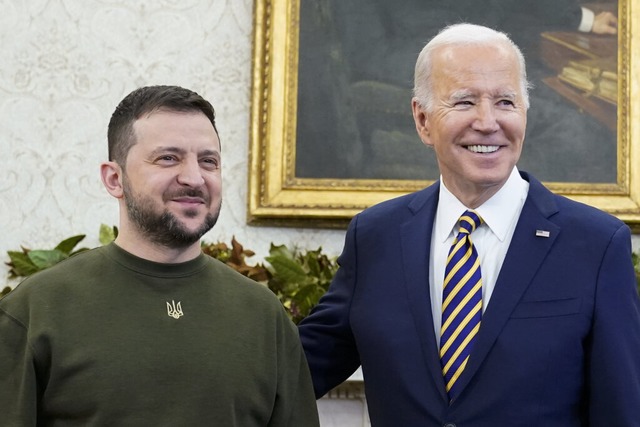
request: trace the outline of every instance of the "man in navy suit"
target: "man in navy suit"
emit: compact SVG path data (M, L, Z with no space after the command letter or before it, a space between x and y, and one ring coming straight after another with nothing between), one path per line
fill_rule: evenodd
M436 152L441 179L429 188L372 207L355 216L348 229L339 269L330 288L310 316L300 324L300 334L312 373L317 398L323 395L362 366L370 419L374 427L484 426L640 426L640 306L632 264L630 229L615 217L550 192L539 181L516 167L523 146L528 105L526 66L520 50L506 35L478 25L456 24L440 32L425 47L417 60L412 108L417 131L424 144ZM452 381L443 379L447 363L442 361L441 333L451 322L443 317L445 278L448 250L457 238L459 217L470 209L483 220L469 236L479 260L481 304L479 324L460 345L470 352Z

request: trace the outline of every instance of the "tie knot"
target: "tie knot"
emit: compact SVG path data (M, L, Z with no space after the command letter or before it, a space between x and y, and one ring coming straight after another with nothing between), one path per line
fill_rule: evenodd
M459 233L471 234L474 230L482 224L482 220L480 216L473 210L467 210L460 218L459 222L460 226Z

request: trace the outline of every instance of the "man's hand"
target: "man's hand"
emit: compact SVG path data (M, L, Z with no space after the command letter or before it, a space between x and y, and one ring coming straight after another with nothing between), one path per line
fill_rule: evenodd
M601 12L595 16L591 32L598 34L610 34L612 35L617 34L617 25L618 21L616 16L610 12Z

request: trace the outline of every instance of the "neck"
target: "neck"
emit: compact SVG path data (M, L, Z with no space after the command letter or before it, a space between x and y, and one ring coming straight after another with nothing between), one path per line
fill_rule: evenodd
M470 209L475 209L482 205L494 195L496 194L501 187L495 188L492 187L484 189L484 191L467 192L463 191L459 191L459 189L452 189L447 186L450 192L466 207Z
M470 209L476 209L496 194L505 184L507 180L497 183L489 185L479 185L463 183L463 185L455 181L449 182L442 176L442 181L448 190L466 207Z

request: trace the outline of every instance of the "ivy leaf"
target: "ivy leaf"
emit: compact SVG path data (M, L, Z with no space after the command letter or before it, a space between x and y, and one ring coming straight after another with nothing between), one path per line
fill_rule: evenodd
M30 275L38 271L38 267L33 263L29 257L26 252L12 251L7 251L11 262L7 264L11 267L10 273L12 276L21 277L19 276L25 277Z
M313 282L312 284L300 287L295 294L291 298L290 307L289 311L293 320L296 324L309 314L311 310L317 303L321 296L325 293L326 289Z
M7 286L3 288L1 292L0 290L0 298L1 298L9 293L12 289L11 287Z
M60 242L54 249L63 253L63 254L70 255L73 250L79 242L85 238L85 235L77 235L68 238Z
M315 277L321 277L321 269L319 259L319 255L318 251L309 251L304 258L309 269L310 274Z
M102 245L106 245L114 241L118 234L118 230L116 226L110 227L104 224L101 224L99 230L99 241Z
M301 266L295 260L291 259L285 255L279 255L275 256L270 256L265 258L273 268L276 274L281 277L283 282L290 284L291 283L304 283L307 278L307 274Z
M306 309L311 308L324 293L324 289L323 289L314 283L304 286L300 287L300 288L293 298L293 299L298 305L302 306Z
M285 245L281 245L277 246L272 243L270 247L269 253L271 257L281 257L293 259L294 258L293 254Z
M68 254L65 253L57 249L52 250L32 250L28 252L28 256L32 263L40 270L50 267L63 260L68 258Z

